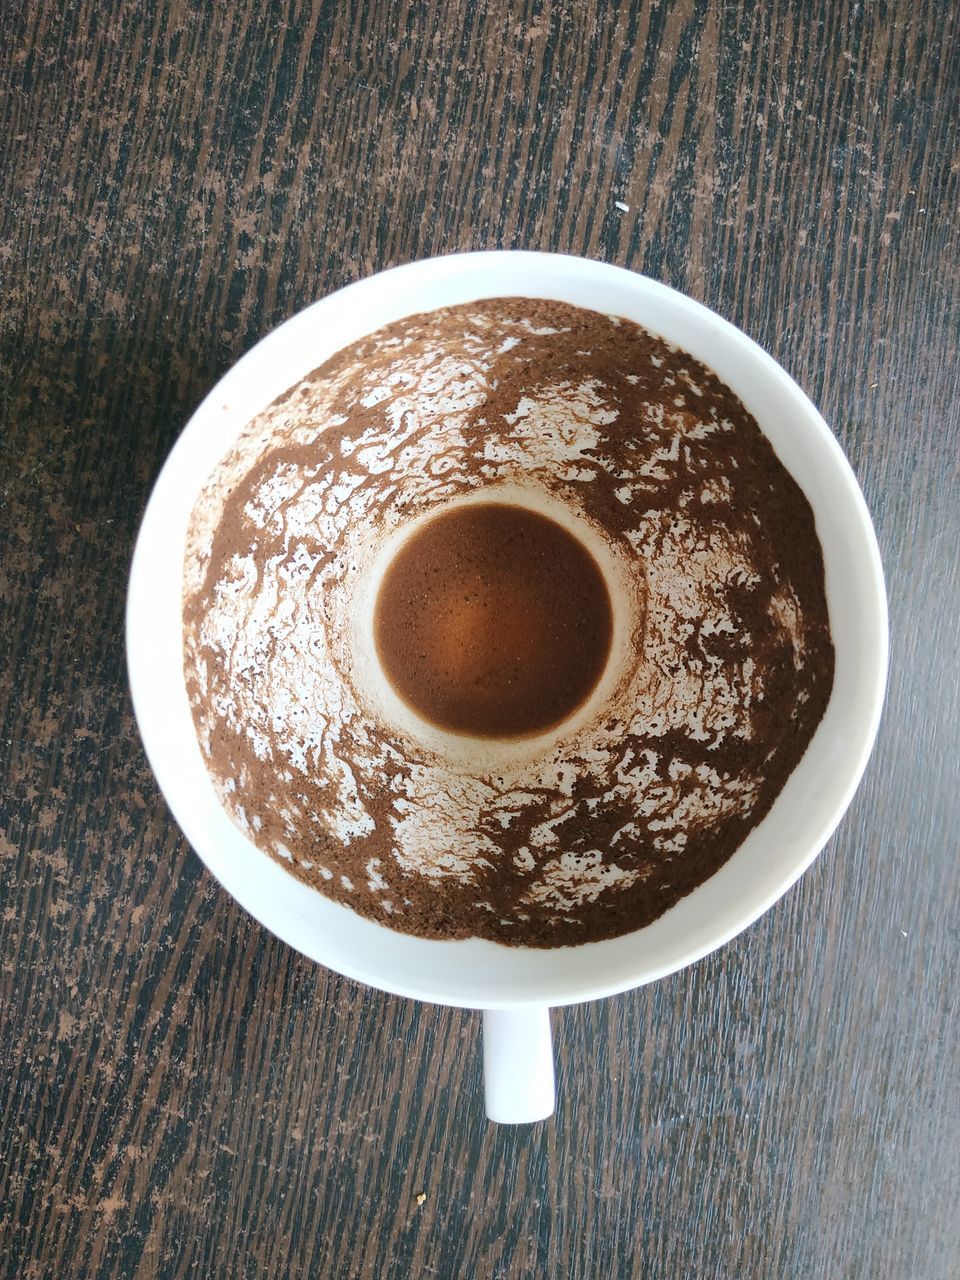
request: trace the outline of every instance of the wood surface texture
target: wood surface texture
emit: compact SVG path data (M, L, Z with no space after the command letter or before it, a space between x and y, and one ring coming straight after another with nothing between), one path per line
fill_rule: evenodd
M20 1280L116 1277L553 1278L952 1280L960 1273L958 1033L958 546L960 542L960 4L933 0L665 0L651 4L381 0L289 3L241 0L0 0L0 1276ZM891 595L893 664L884 724L862 788L829 849L778 906L718 954L645 990L556 1014L560 1105L554 1120L529 1128L489 1127L482 1112L478 1018L369 991L306 962L242 914L187 848L152 781L129 710L122 642L125 582L135 531L153 479L193 406L238 356L287 315L345 282L421 255L500 245L593 255L649 273L714 307L770 349L822 408L852 460L877 524Z

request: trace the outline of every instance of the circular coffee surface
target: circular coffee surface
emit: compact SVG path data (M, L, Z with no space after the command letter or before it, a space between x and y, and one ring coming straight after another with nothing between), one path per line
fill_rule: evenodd
M473 503L448 509L421 525L405 540L386 569L375 604L374 625L376 649L385 673L395 691L417 714L443 730L477 737L508 738L534 735L556 727L585 701L602 673L610 647L612 618L610 598L601 571L589 551L557 522L523 506L501 503Z

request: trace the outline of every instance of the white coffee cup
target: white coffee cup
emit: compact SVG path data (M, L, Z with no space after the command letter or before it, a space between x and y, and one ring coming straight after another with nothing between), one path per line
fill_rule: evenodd
M621 268L573 257L523 252L485 252L431 259L393 269L349 286L303 310L265 338L234 366L203 401L182 433L156 482L139 534L132 566L127 609L127 653L134 708L150 763L177 822L205 864L244 908L289 945L341 974L401 996L484 1011L484 1065L488 1116L502 1123L546 1118L555 1106L549 1008L618 993L668 975L725 943L769 908L809 866L836 827L855 791L876 735L885 685L888 648L886 599L877 542L861 492L837 441L813 405L778 364L743 333L704 307L659 283ZM724 867L651 925L615 939L549 950L506 947L484 940L434 941L398 933L368 920L301 883L250 842L221 808L201 755L184 685L181 612L183 550L189 516L201 486L250 418L336 351L381 326L415 313L482 298L516 295L560 300L631 319L692 354L732 387L758 422L813 507L824 554L827 598L837 663L830 703L809 747L769 813Z

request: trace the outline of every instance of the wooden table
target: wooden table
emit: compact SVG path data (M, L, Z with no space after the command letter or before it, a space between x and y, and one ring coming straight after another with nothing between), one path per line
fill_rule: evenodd
M601 1277L950 1280L958 1274L958 644L960 56L957 0L588 3L361 0L311 4L240 0L34 0L4 5L0 49L0 539L0 940L0 1273L6 1277ZM595 256L644 271L706 302L766 345L823 408L852 460L878 524L892 604L893 666L884 726L864 784L831 847L784 901L723 951L650 989L558 1014L559 1113L534 1128L489 1127L481 1109L477 1018L388 998L317 968L262 931L217 887L177 832L147 769L127 700L122 642L125 581L134 534L153 478L195 403L234 360L279 321L332 288L390 264L454 249L534 247Z

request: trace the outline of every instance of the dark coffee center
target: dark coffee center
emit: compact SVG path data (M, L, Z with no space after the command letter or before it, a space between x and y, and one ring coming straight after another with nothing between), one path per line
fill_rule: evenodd
M374 610L374 638L383 670L397 694L422 718L445 730L486 738L509 738L534 735L557 726L586 700L603 671L611 643L612 615L609 594L598 565L588 550L556 521L523 507L498 503L461 505L428 521L404 542L385 572Z

